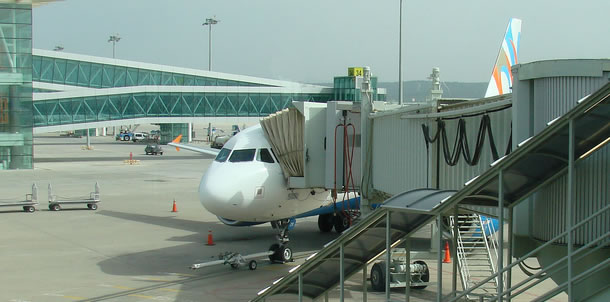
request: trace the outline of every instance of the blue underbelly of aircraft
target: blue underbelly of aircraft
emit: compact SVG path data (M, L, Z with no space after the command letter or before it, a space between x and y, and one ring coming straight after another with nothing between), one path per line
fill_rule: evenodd
M339 212L343 210L352 209L360 209L360 197L356 197L345 201L337 202L328 206L318 208L304 213L296 216L293 218L300 218L320 215L329 214L336 212Z

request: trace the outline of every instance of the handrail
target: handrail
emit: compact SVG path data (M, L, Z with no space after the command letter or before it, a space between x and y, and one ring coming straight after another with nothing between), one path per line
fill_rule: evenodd
M521 262L537 253L544 248L545 248L574 230L582 226L603 213L604 213L610 209L610 205L608 205L601 209L596 213L590 216L584 220L572 226L572 228L565 231L533 250L503 268L502 270L479 282L478 285L462 292L458 295L449 300L449 302L457 301L461 298L471 293L473 290L478 288L492 279L497 277L499 274L504 273L511 269L517 265ZM502 296L503 295L506 291L502 292Z

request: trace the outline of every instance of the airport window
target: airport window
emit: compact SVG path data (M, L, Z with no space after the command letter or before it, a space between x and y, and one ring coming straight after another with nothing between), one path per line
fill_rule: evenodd
M259 151L257 154L257 161L260 161L268 163L274 163L273 156L272 158L271 154L268 149L259 149Z
M253 161L256 150L257 149L245 149L241 150L234 150L229 159L230 162L246 162Z
M222 148L215 159L215 161L220 162L225 162L229 156L229 155L231 152L231 150L226 148Z

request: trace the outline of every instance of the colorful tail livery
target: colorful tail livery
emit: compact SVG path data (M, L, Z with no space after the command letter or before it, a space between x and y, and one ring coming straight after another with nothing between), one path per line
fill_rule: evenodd
M510 20L498 55L485 96L488 97L509 93L512 87L513 78L512 77L511 66L512 66L518 63L518 57L521 33L521 25L522 21L518 19L512 18Z

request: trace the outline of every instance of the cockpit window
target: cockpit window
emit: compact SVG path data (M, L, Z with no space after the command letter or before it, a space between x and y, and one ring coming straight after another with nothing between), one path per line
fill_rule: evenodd
M229 155L231 152L231 150L226 148L222 148L215 159L215 161L220 162L225 162L229 156Z
M271 154L268 149L259 149L259 151L257 154L257 161L260 161L268 163L274 163L273 156L272 158Z
M246 162L253 161L256 151L256 149L244 149L242 150L234 150L231 155L229 159L230 162Z

